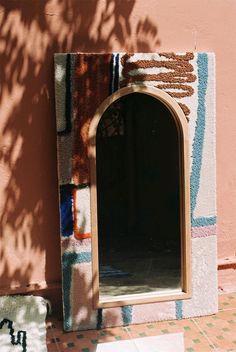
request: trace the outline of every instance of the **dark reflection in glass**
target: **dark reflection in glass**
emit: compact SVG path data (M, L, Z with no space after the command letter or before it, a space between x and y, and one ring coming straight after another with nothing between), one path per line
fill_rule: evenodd
M176 289L180 289L181 268L180 245L180 200L179 139L176 125L173 117L165 105L156 99L148 95L140 93L132 93L121 98L112 104L104 113L98 125L96 142L97 170L98 228L99 260L99 284L100 294L102 298L120 295L143 293Z

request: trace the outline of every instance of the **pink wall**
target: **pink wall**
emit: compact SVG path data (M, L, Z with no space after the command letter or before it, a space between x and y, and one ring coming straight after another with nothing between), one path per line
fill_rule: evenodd
M49 284L60 281L60 254L57 204L55 119L53 77L53 53L73 51L99 52L124 51L212 51L216 53L217 69L217 174L219 259L236 255L236 163L234 159L236 154L236 122L234 105L236 94L236 48L235 44L236 30L235 20L236 6L235 0L181 1L149 0L50 0L24 0L20 1L6 0L0 4L0 24L1 38L0 42L1 78L2 88L0 92L0 270L1 279L0 291L10 286L25 286L30 283Z

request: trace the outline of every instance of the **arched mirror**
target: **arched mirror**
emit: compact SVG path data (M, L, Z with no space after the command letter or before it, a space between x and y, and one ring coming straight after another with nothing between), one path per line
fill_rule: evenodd
M186 126L185 118L177 103L171 106L172 99L164 93L155 88L134 87L122 89L100 107L91 124L90 131L90 164L91 170L93 261L95 306L111 306L160 300L173 299L189 292L189 271L187 264L190 255L188 246L189 230L189 192L187 159Z

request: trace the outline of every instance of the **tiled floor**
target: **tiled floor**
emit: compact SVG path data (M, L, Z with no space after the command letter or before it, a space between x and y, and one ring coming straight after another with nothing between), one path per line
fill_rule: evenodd
M62 322L53 317L47 321L48 330L47 339L48 348L48 352L95 352L98 343L122 340L148 336L154 336L162 334L184 332L185 352L205 352L216 351L221 352L226 351L236 351L236 293L224 294L219 295L219 313L213 316L190 319L168 321L146 324L134 325L127 327L111 328L98 331L94 330L79 332L64 333L62 329Z

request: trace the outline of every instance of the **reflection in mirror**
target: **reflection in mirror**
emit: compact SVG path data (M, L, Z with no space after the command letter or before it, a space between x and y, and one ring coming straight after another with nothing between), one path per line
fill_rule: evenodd
M164 104L150 95L139 93L133 93L124 96L112 103L102 116L97 129L96 144L97 200L99 261L99 290L101 299L106 299L115 296L175 290L181 288L181 260L180 199L180 158L178 130L172 114Z

